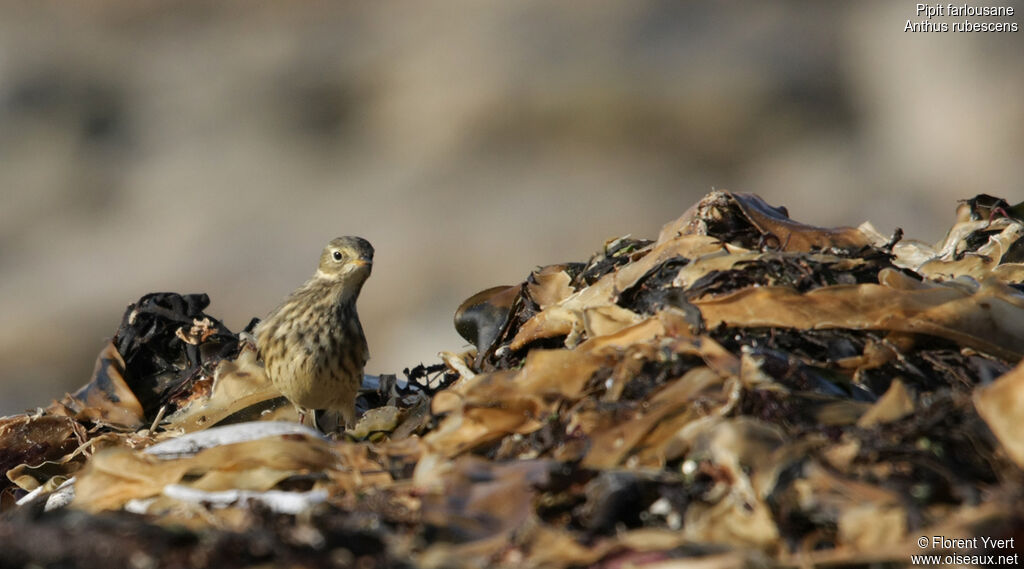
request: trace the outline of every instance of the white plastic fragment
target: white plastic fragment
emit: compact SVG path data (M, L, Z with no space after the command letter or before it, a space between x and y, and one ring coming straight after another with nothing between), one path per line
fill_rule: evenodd
M144 499L132 499L126 502L123 508L126 512L143 515L147 513L149 507L155 500L155 498L148 498Z
M176 484L166 485L162 494L168 497L186 502L220 508L247 503L259 503L276 513L287 514L298 514L318 504L325 502L329 493L323 489L313 490L306 492L290 492L277 490L259 491L238 490L212 491L204 491Z
M32 501L35 497L41 494L44 490L43 486L39 486L21 498L16 501L16 506L21 506L27 503Z
M75 490L74 486L75 478L73 477L63 483L52 493L48 497L43 511L49 511L65 507L73 501L75 496Z
M229 444L244 442L273 436L292 435L303 435L324 439L323 433L297 423L281 421L275 422L262 422L256 421L212 428L184 435L180 437L162 442L147 448L143 452L168 460L192 456L204 449ZM65 481L46 497L45 511L62 508L72 502L75 496L74 485L76 478L72 477ZM30 492L15 503L19 506L29 503L46 492L40 487ZM135 504L139 507L145 510L145 504Z
M71 477L62 483L47 496L43 511L49 511L61 508L70 503L74 498L74 486L75 478ZM22 506L32 501L44 493L44 487L40 486L16 501L16 506Z
M192 456L202 450L218 446L250 441L269 437L287 435L304 435L316 438L324 438L322 433L298 423L282 421L256 421L217 427L191 433L150 446L143 451L163 459L174 459Z

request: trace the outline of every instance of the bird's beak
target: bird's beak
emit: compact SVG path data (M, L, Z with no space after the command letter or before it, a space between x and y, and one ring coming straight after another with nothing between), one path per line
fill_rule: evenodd
M358 266L368 266L373 265L371 261L363 258L359 258L352 261L351 262L353 265Z

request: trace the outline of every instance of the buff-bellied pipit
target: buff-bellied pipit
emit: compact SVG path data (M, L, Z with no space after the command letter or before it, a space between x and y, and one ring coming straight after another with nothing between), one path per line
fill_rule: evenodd
M363 377L363 368L370 355L356 308L356 301L362 287L371 272L374 249L368 241L358 237L340 237L331 241L322 252L318 268L313 277L289 295L255 330L258 349L264 361L267 374L276 388L299 409L300 421L309 410L328 409L340 412L347 426L352 428L355 417L355 399Z

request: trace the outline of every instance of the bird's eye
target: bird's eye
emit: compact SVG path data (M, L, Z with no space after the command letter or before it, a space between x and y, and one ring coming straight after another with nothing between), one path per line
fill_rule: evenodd
M336 261L341 261L343 257L341 252L339 251L334 251L333 254L333 259Z

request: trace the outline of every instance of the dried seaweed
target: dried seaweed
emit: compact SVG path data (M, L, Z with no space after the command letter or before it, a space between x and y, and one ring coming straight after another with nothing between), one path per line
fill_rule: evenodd
M359 404L364 416L353 430L327 437L298 426L266 378L251 345L205 314L206 296L149 295L130 308L113 344L102 352L91 384L36 415L7 418L0 425L0 464L7 476L0 535L30 537L0 551L0 565L95 566L102 546L122 540L115 561L152 567L280 565L620 567L698 560L711 566L864 566L909 564L922 535L1016 537L1024 527L1024 437L1018 427L1024 417L1024 294L1022 206L984 195L963 201L948 235L935 246L880 235L869 226L824 228L799 223L754 195L712 192L649 241L627 237L610 241L587 262L540 266L516 285L496 287L472 296L455 313L455 328L476 348L462 354L442 353L442 363L407 368L404 381L390 375L366 379ZM965 553L1014 554L988 546ZM69 537L79 530L90 536L88 544ZM37 543L61 541L48 551Z
M210 375L215 362L237 353L238 338L219 321L202 312L211 302L206 294L151 293L144 296L127 308L113 342L124 361L124 376L131 389L142 405L147 418L152 419L160 408L176 396L190 391L189 383L202 375Z

